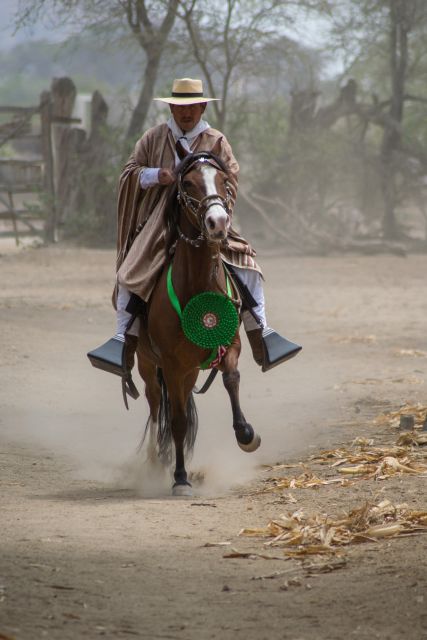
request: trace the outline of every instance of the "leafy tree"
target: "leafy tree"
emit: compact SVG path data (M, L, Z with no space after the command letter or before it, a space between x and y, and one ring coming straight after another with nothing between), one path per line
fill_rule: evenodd
M293 40L285 37L296 21L296 11L309 10L320 6L326 11L329 5L325 0L265 0L261 2L254 0L183 0L179 3L178 14L185 28L183 36L187 46L190 45L192 55L205 78L210 95L221 98L221 102L216 102L212 105L216 126L221 130L226 129L230 110L230 99L233 99L234 111L239 110L244 102L264 89L263 82L270 63L263 54L275 43L278 49L272 54L283 56L294 53L296 47Z
M370 121L382 126L383 132L380 151L381 165L381 181L384 204L383 229L385 237L393 238L399 235L396 217L396 210L399 199L398 176L403 155L417 157L427 168L427 153L420 148L417 141L408 139L405 114L410 103L427 104L424 87L420 87L420 66L426 64L425 39L427 35L427 5L424 0L340 0L334 16L333 33L336 45L345 55L348 72L356 71L362 79L363 87L374 94L374 102Z
M89 29L95 37L106 34L113 39L130 35L140 48L144 55L140 84L139 96L131 117L127 132L127 137L134 138L143 128L152 99L160 63L166 44L175 21L179 0L72 0L23 0L17 19L18 26L24 26L44 15L49 15L54 25L67 24L76 30Z

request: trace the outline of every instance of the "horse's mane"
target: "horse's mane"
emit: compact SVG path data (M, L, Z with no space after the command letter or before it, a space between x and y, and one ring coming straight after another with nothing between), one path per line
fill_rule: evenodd
M176 183L171 190L165 205L164 214L164 218L168 232L167 243L167 252L177 237L177 229L179 210L177 197L178 189ZM222 159L208 151L203 151L195 154L188 154L179 164L175 170L177 177L184 175L192 164L197 162L197 160L204 158L212 159L228 177L229 171L226 165Z

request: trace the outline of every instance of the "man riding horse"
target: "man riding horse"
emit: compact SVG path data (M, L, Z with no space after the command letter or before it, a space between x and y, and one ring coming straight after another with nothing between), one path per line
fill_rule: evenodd
M115 338L124 342L123 374L128 375L133 366L140 330L140 318L134 316L136 307L142 315L160 275L168 261L167 227L164 217L164 209L177 180L175 170L180 162L177 152L177 143L187 152L194 153L215 151L228 170L228 188L231 214L236 198L239 167L228 141L222 133L214 129L202 118L208 102L216 99L204 96L202 81L186 78L174 80L171 96L154 100L168 104L171 114L169 120L146 131L138 141L120 177L118 203L117 279L113 302L117 311L117 330ZM288 342L272 330L267 328L261 270L255 260L256 253L250 245L232 226L228 217L227 241L221 247L221 256L236 282L243 299L242 319L255 361L265 371L294 355L299 350L298 346Z

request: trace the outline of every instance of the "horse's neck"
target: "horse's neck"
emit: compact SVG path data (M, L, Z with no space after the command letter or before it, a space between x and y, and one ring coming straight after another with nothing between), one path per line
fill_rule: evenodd
M186 303L193 296L205 291L217 291L224 287L224 277L220 254L217 247L208 244L204 239L199 247L195 247L180 239L177 244L174 260L173 272L174 276L174 285L177 293L182 303Z

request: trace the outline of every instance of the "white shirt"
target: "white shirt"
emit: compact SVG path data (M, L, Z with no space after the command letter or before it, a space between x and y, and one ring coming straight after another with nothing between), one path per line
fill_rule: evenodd
M204 120L200 120L193 129L185 133L179 128L174 119L171 116L167 122L168 126L172 133L175 141L180 140L185 149L191 152L191 148L199 134L211 126ZM159 174L160 168L146 168L141 170L139 177L140 183L142 189L147 189L159 183ZM175 152L175 165L179 164L180 160Z

